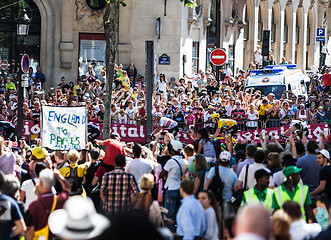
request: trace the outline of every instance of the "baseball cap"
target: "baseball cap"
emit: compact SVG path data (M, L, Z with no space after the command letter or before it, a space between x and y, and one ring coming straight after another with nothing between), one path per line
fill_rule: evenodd
M315 151L319 154L321 154L329 160L330 160L330 155L329 151L325 150L327 149L323 149L321 150L317 150Z
M290 175L301 172L302 170L302 168L299 168L295 166L289 166L283 169L283 174L287 177Z
M171 139L170 144L175 151L178 152L182 150L183 149L183 145L180 141L176 140L172 140Z
M42 148L38 147L35 147L32 151L32 155L36 157L38 159L43 159L45 156L45 154Z
M227 151L224 151L220 153L219 157L220 161L225 162L227 162L231 160L231 153Z
M117 133L112 133L110 136L111 139L120 139L120 135Z

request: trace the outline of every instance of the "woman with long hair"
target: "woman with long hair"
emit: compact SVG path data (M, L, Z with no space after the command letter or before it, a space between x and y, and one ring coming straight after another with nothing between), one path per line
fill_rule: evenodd
M164 208L159 206L158 201L154 200L151 191L154 185L154 177L152 174L148 173L143 175L140 180L140 187L142 191L138 195L135 207L135 210L143 214L148 217L150 221L154 226L159 227L164 225L164 221L162 213L167 213L167 210Z
M289 216L282 210L278 210L273 214L272 219L272 226L275 240L289 240L291 239L290 230L290 226L291 224Z
M197 154L201 154L203 153L208 163L213 162L215 159L216 161L216 154L212 141L209 136L208 130L205 128L200 128L197 133L197 137L199 141L199 146Z
M166 94L168 89L169 89L169 85L167 81L166 80L165 75L162 73L160 73L159 77L159 81L157 82L156 89L158 89L158 91L162 94Z
M221 221L218 204L216 199L214 195L211 191L206 190L202 190L204 191L199 192L198 199L202 205L203 207L206 219L206 228L205 235L202 237L209 240L217 240L218 238L219 228Z
M207 170L207 165L208 167L205 157L201 154L196 154L195 157L195 159L193 163L194 165L194 173L193 171L194 179L194 193L198 193L199 191L203 190L204 186L205 175Z

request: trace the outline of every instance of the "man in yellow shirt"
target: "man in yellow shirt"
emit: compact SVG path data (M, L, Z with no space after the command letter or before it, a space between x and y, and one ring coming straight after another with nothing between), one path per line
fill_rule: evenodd
M259 128L262 128L262 125L263 127L268 117L268 113L269 114L271 109L271 105L269 104L267 99L263 99L262 103L259 107L259 112L258 110L259 117L258 121L259 119L258 125L259 123Z
M126 89L124 90L129 91L130 84L130 80L128 76L126 71L123 71L123 76L118 79L122 84L122 86Z
M212 116L213 121L218 125L215 133L213 136L215 139L221 133L222 135L220 136L224 137L226 133L227 134L231 134L231 136L235 136L234 135L238 130L237 122L235 120L229 119L221 119L219 113L214 113Z

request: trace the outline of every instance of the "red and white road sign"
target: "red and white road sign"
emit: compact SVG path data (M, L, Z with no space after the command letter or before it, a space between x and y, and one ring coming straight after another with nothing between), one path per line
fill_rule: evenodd
M214 65L219 66L223 65L226 61L227 59L226 52L224 50L217 48L219 49L215 49L211 52L210 59L210 60Z
M1 67L4 71L5 70L8 68L8 64L7 60L2 60L1 63Z

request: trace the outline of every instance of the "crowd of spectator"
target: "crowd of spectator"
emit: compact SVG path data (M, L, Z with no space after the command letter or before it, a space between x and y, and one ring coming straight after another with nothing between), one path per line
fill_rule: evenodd
M188 131L192 127L197 130L202 127L215 128L214 124L211 120L212 113L219 113L222 118L229 118L237 121L240 130L251 130L264 127L275 127L288 124L293 120L299 120L309 123L326 123L331 119L330 102L330 87L322 85L330 76L328 67L320 80L316 75L311 75L311 81L307 85L309 92L308 97L295 95L290 91L282 93L280 99L275 99L275 94L271 92L265 97L260 90L252 88L244 90L245 83L251 71L257 67L252 62L246 71L240 70L236 76L230 75L233 71L227 66L221 70L219 82L215 77L215 72L208 68L205 72L200 71L191 77L185 76L179 79L168 77L161 73L156 77L153 98L153 113L158 112L163 116L172 119L177 122L180 130ZM51 87L47 91L43 87L46 79L39 66L35 74L31 67L29 71L29 87L25 90L24 113L24 120L31 120L36 123L40 121L40 115L41 105L64 106L87 106L89 122L95 122L102 123L104 119L104 108L106 85L105 69L101 71L102 79L98 79L91 66L86 74L74 81L68 81L63 75L57 86ZM110 114L112 123L133 124L146 124L146 83L144 77L137 74L137 70L132 63L125 71L122 65L115 66L115 71ZM1 79L2 86L0 97L1 110L0 115L0 121L7 121L16 125L18 113L17 108L18 99L17 95L18 83L18 75L13 71Z
M303 127L306 123L327 122L331 119L329 88L314 88L316 79L312 77L309 99L286 92L278 99L271 93L266 96L255 90L244 91L245 82L251 70L241 71L234 78L227 67L220 72L221 79L217 81L211 69L196 74L191 78L186 76L180 79L170 78L169 83L164 73L157 76L153 99L153 114L160 118L165 117L176 122L181 129L189 131L194 144L186 144L175 139L173 134L161 127L154 134L155 139L144 146L131 142L122 142L118 133L112 133L110 139L88 142L86 150L54 151L42 147L40 138L36 140L36 145L31 145L20 139L15 148L12 142L0 137L0 206L10 206L10 208L1 208L6 214L0 214L0 239L7 239L65 239L107 239L111 238L132 239L262 239L329 239L331 235L329 220L331 191L330 145L325 141L331 137L320 132L319 142L308 140L305 127L298 129L293 123L286 135L287 141L281 143L274 137L261 138L258 142L248 141L237 142L230 133L223 132L225 143L221 144L210 137L215 128L214 117L216 112L223 119L235 122L241 130L284 125L298 120ZM103 79L98 79L93 72L93 67L89 67L89 71L74 83L62 77L59 84L45 92L43 85L47 80L40 70L35 74L31 69L24 107L24 119L39 123L41 105L62 106L87 106L89 121L102 123L104 118L105 87L106 83L105 71L102 72ZM111 119L113 123L144 124L146 120L146 83L143 76L139 76L132 63L125 71L121 65L115 67L116 73L112 94ZM17 123L17 79L9 77L1 95L2 120Z

